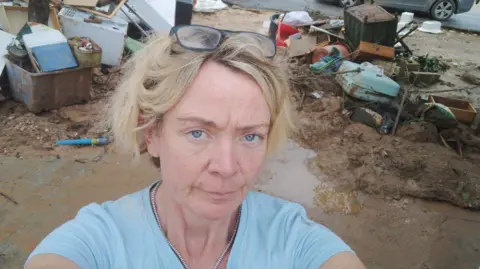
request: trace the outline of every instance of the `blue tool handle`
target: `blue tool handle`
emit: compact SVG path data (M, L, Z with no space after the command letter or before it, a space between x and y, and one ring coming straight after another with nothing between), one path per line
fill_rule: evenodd
M89 138L84 139L64 140L60 140L56 141L56 145L104 145L108 144L108 140L109 139L101 137L103 138L93 139L87 139Z

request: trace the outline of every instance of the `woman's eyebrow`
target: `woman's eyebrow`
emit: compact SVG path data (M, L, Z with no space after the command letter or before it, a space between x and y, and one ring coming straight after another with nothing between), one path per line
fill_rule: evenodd
M196 116L188 116L184 117L180 117L176 118L180 121L185 122L193 122L197 123L217 129L220 129L219 125L212 121ZM250 124L238 127L237 129L240 130L250 130L263 127L265 128L269 128L271 123L267 122L259 122L261 123Z
M261 128L267 128L267 130L270 126L270 124L268 123L257 123L259 124L254 124L242 126L239 128L238 129L242 131L246 131L253 130Z
M214 128L218 128L218 125L214 122L210 120L205 119L197 116L187 116L183 117L180 117L176 118L180 121L185 122L192 122L199 123L203 125L209 126Z

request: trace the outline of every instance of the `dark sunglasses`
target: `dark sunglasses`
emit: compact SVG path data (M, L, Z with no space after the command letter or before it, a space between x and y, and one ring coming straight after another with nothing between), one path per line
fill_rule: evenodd
M175 36L179 45L188 50L197 51L214 51L220 46L225 39L232 35L248 37L249 41L257 42L258 47L261 48L262 52L266 58L273 58L276 53L276 44L270 37L260 34L254 32L221 30L211 27L199 25L180 25L172 28L170 32L170 36Z

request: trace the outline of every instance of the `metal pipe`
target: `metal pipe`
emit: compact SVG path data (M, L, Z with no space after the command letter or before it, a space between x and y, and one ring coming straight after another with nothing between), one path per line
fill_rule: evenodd
M415 22L413 21L411 21L398 31L397 30L397 34L400 34L401 32L409 27Z
M399 38L398 38L397 42L403 41L403 39L404 39L410 35L412 33L418 28L418 25L415 26L411 29L403 36Z
M148 34L140 25L127 14L127 12L122 9L120 9L129 20L143 33L143 35L147 36Z

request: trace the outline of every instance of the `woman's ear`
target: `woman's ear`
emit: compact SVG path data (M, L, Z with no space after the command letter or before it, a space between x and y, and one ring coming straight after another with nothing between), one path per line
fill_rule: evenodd
M153 125L147 127L144 131L144 137L147 149L149 153L152 157L159 157L159 151L160 139L159 135L160 135L159 125L155 124L151 124Z

